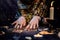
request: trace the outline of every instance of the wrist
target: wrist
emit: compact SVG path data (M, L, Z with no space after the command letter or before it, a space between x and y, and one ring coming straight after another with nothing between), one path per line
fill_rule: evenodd
M26 18L24 16L20 16L19 18Z
M41 17L39 16L33 16L33 18L38 18L36 19L41 20Z

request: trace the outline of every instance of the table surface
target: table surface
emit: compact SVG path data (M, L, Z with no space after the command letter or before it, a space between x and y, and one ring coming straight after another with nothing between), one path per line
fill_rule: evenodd
M43 35L43 37L34 37L34 34L38 33L38 31L29 31L31 32L24 31L26 32L18 33L13 33L13 32L5 34L5 35L0 36L0 39L3 40L26 40L25 36L26 37L29 37L33 40L60 40L56 34L48 35Z

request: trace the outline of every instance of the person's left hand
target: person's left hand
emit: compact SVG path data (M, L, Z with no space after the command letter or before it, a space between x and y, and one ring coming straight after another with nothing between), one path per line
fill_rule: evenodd
M26 20L24 16L22 16L18 18L18 19L11 24L14 25L15 23L15 27L13 27L18 29L21 28L19 29L24 28L22 27L26 25Z
M38 26L39 20L42 19L38 16L34 16L27 26L26 26L25 30L28 30L38 28L39 24Z

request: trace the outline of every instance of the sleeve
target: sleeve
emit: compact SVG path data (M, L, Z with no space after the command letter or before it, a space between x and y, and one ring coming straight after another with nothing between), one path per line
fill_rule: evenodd
M17 2L19 10L20 9L27 9L27 6L24 4L19 0Z

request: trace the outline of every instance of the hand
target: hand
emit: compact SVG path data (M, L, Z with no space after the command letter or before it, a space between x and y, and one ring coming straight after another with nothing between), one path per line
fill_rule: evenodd
M19 16L19 20L18 18L15 22L11 23L16 25L15 26L14 28L18 28L16 29L21 28L26 25L26 22L25 17L21 16L20 18Z
M38 25L40 18L39 16L34 16L27 26L26 26L25 30L28 30L38 28Z

